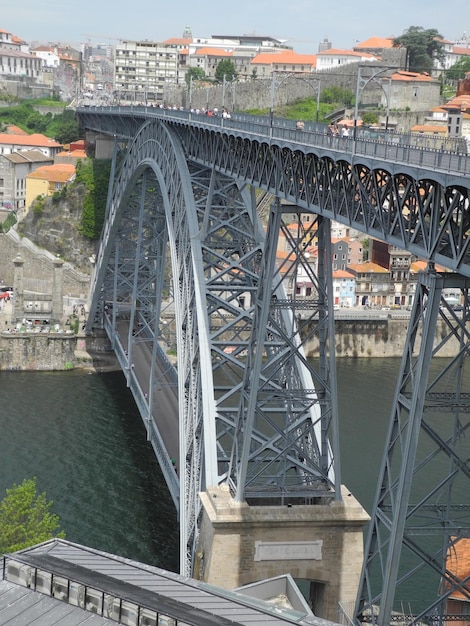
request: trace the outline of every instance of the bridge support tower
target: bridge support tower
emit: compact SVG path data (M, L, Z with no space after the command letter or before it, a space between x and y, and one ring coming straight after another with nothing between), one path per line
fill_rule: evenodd
M195 561L194 576L206 582L227 588L232 589L254 582L288 573L308 591L308 600L316 616L332 620L338 620L338 605L355 603L363 558L363 529L370 517L350 492L343 486L342 500L333 500L324 504L283 505L275 506L264 505L256 506L236 502L231 496L228 487L208 488L201 496L203 509Z

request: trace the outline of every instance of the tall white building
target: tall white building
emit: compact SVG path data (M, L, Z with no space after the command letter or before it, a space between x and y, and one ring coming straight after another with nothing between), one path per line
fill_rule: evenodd
M138 102L163 102L165 98L165 93L169 86L176 84L178 75L178 47L159 42L145 41L123 41L116 46L114 68L114 85L117 96L120 100L130 100Z

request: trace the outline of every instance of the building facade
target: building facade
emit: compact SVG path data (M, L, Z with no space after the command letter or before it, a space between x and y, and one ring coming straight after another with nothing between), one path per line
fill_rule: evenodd
M41 166L50 165L54 162L51 157L47 157L41 152L37 150L28 150L26 151L20 151L9 154L0 155L0 206L16 212L20 212L24 210L26 206L26 176Z
M164 102L168 86L177 84L178 78L178 61L179 53L176 45L168 45L163 43L147 41L124 41L117 45L115 50L114 87L119 100L129 100L143 103L148 102Z
M26 177L26 206L27 210L38 196L50 196L57 192L61 191L63 187L75 178L75 166L72 164L55 164L53 165L40 167Z

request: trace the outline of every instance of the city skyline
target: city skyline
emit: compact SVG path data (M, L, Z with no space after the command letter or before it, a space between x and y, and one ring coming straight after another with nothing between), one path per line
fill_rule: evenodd
M441 3L418 0L411 4L402 0L397 0L385 20L383 10L371 11L372 5L364 0L359 0L354 5L341 1L333 8L329 5L316 6L315 0L295 0L275 7L267 0L259 0L256 4L242 0L236 3L236 11L219 4L197 3L181 0L176 11L167 11L162 15L162 7L149 0L140 0L138 13L133 4L117 6L109 0L102 0L98 3L87 0L82 0L79 7L63 0L50 0L46 3L24 0L19 6L11 3L2 8L0 28L9 32L28 42L77 44L86 42L115 44L120 40L146 40L159 41L182 36L187 26L194 37L230 36L255 34L280 39L302 54L316 54L320 42L326 37L337 49L351 49L357 43L372 37L399 37L409 26L420 26L426 29L435 28L445 39L456 40L469 35L470 21L467 0L452 0L443 12ZM74 20L69 19L75 8ZM465 24L465 17L469 17L469 24Z

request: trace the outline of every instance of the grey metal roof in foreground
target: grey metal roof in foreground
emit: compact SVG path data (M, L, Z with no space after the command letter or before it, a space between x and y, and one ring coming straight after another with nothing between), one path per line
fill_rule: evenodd
M26 626L32 624L39 626L63 625L72 626L92 626L115 625L116 621L105 618L39 593L19 585L0 579L0 625L5 626Z
M183 624L193 626L220 626L247 625L280 626L294 624L301 626L328 626L333 624L302 612L284 608L232 591L228 591L170 572L63 540L56 539L4 557L3 577L7 580L0 583L0 624L5 625L11 624L60 625L96 625L118 623L132 625Z

